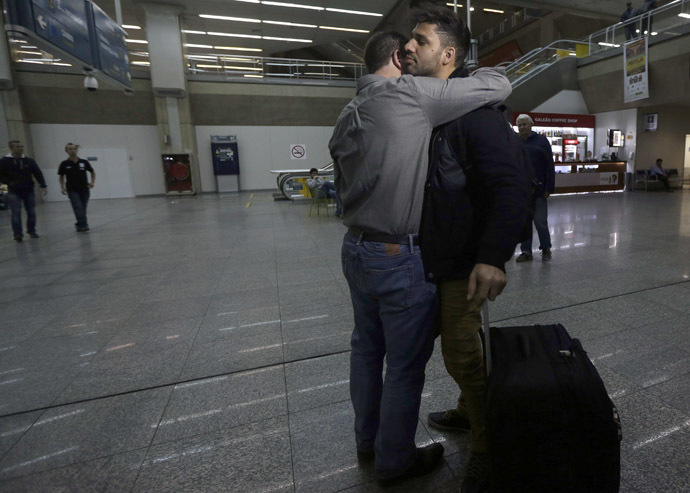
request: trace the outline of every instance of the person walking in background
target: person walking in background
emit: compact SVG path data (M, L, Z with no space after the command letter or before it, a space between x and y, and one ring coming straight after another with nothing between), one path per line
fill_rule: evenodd
M27 214L27 233L32 238L40 237L36 232L35 195L34 190L34 178L38 181L43 197L47 192L47 186L41 170L34 159L24 155L24 145L18 140L13 140L8 143L11 152L0 160L0 182L8 184L8 201L11 211L11 221L15 241L22 242L23 236L21 210L23 204Z
M649 12L657 7L656 0L644 0L643 4L634 14L639 15L645 14ZM652 29L652 17L648 15L643 20L641 24L641 28L642 30L641 35L651 35Z
M75 216L77 222L75 224L77 232L88 232L89 228L86 214L87 206L90 196L90 189L94 187L96 175L89 161L78 157L78 145L69 142L64 148L69 157L60 164L58 171L59 179L61 187L61 193L69 197ZM91 181L87 180L87 172L91 173Z
M650 176L657 176L657 179L663 183L666 192L672 192L669 182L666 170L662 169L663 160L659 158L656 160L656 164L652 166L649 172Z
M547 199L554 190L555 184L555 170L551 146L545 136L538 134L532 130L533 122L532 118L526 114L520 114L517 119L518 133L526 147L527 153L533 168L535 181L540 184L535 188L534 216L533 220L539 237L542 260L547 261L552 259L550 234L548 224L548 212ZM532 246L532 230L530 229L530 238L521 244L521 254L517 257L516 262L533 261Z
M626 10L622 14L620 20L622 23L638 15L632 7L632 0L626 0ZM624 26L625 30L626 42L636 37L635 29L636 23L631 23Z

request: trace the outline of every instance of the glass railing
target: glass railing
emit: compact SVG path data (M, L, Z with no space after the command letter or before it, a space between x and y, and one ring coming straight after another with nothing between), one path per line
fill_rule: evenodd
M505 66L506 70L506 75L514 88L549 67L563 58L589 56L591 45L587 42L572 40L558 40L545 47L536 49L528 53L517 60Z

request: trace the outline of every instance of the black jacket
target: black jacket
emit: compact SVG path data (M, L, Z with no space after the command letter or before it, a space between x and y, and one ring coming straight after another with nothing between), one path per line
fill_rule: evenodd
M32 158L24 156L20 158L15 158L11 156L4 156L0 161L0 182L7 183L9 192L28 192L34 189L33 177L35 177L41 187L46 188L47 186L42 173L36 162Z
M420 233L420 247L428 279L433 281L467 279L476 263L484 263L505 270L505 263L512 255L526 220L531 191L528 174L525 170L523 144L499 111L493 108L482 107L436 130L433 135L430 153L430 165L426 186Z

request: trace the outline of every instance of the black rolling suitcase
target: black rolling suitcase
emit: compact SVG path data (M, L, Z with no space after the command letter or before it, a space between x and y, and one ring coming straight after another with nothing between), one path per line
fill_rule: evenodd
M619 491L621 426L617 411L609 397L600 376L577 339L572 339L562 325L540 325L513 327L489 328L486 302L483 316L487 375L487 415L493 487L493 492L510 493L526 492L535 493L607 493Z

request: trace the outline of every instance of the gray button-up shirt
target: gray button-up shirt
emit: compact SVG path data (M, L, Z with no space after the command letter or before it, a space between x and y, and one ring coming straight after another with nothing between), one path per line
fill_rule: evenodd
M399 235L419 232L424 191L423 186L427 172L430 137L434 127L446 123L487 104L498 104L511 94L510 84L504 76L492 69L479 69L471 77L446 80L405 75L400 78L386 78L373 74L362 77L357 83L357 95L344 109L338 119L329 146L335 165L335 184L344 210L344 225L368 232Z

